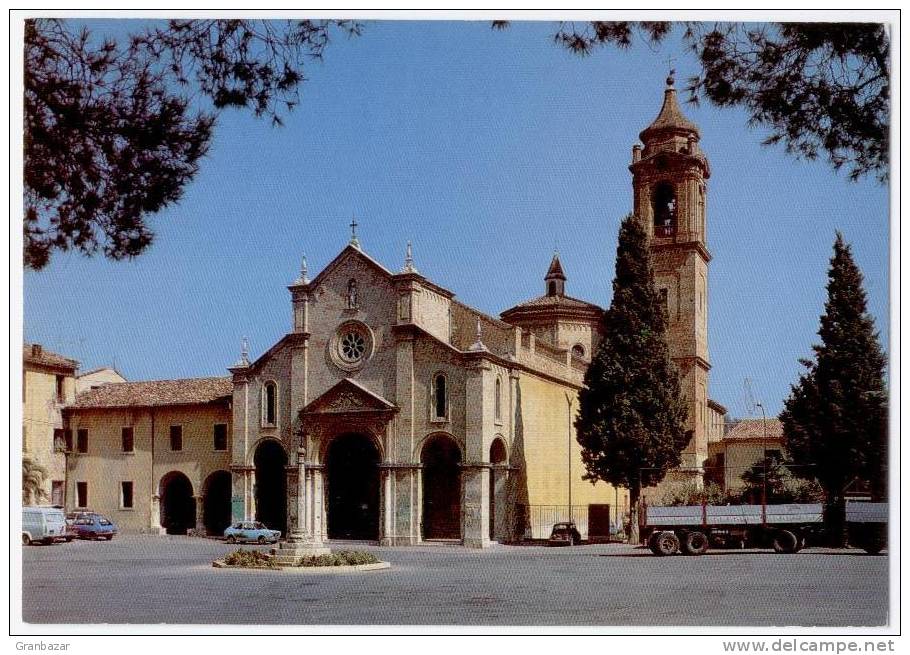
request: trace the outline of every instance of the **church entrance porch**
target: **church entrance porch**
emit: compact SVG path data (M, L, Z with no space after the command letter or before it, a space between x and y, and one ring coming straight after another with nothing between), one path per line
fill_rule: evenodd
M328 539L379 540L379 518L380 498L379 469L380 453L370 438L361 434L351 433L336 437L328 446L326 457L327 487L327 528Z
M423 502L422 538L426 540L458 540L462 539L461 520L461 453L457 444L449 437L441 435L430 438L421 451L422 474Z
M283 536L287 536L287 485L286 466L288 462L288 458L282 445L273 440L265 440L259 444L254 454L255 477L255 519L265 524L270 529L280 530Z
M196 505L191 482L182 472L172 471L162 478L160 484L160 524L165 530L167 534L186 534L188 530L195 527L196 517Z

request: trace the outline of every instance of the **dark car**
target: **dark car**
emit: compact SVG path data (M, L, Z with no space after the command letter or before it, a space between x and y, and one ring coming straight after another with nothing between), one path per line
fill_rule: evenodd
M549 545L565 545L572 546L581 542L581 536L574 522L560 522L553 525L552 531L549 540Z
M117 528L115 524L105 517L99 514L86 512L74 512L67 516L68 529L67 533L83 539L99 539L111 540L117 533Z

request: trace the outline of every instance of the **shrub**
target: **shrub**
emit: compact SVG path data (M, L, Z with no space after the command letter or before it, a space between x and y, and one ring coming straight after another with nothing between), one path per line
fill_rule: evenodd
M370 553L359 551L339 551L339 552L305 558L300 561L299 566L306 567L321 567L357 565L378 563L380 560Z
M665 506L675 506L700 505L704 502L712 505L727 504L730 500L718 484L710 483L700 486L693 482L685 482L673 486L663 494L658 504Z
M274 568L277 566L273 559L268 555L259 551L253 550L248 551L241 548L225 556L223 561L229 565L250 568L263 568L261 567Z

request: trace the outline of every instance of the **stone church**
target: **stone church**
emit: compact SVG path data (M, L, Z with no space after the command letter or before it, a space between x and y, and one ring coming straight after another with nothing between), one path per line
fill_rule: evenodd
M618 527L628 507L627 491L587 482L572 425L584 373L600 339L602 307L567 295L569 279L555 254L543 279L543 294L491 317L458 301L452 291L421 275L408 247L402 267L392 271L370 256L352 231L351 242L311 280L305 264L289 288L292 320L288 334L252 361L245 346L229 377L104 384L81 393L64 411L68 438L77 444L67 456L66 508L89 507L110 515L124 530L220 532L230 520L257 519L282 530L334 539L372 540L387 545L406 545L448 539L473 547L546 535L553 521L574 518L585 536L605 536ZM706 194L709 164L698 146L700 132L680 111L671 77L660 112L631 151L634 210L651 232L658 286L670 313L670 354L681 369L693 436L677 478L701 466L707 455L707 433L720 408L708 400Z

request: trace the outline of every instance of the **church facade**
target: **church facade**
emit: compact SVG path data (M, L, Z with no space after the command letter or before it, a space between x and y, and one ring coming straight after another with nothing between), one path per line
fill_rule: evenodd
M190 527L216 533L230 520L257 519L283 531L329 539L364 539L394 546L449 539L473 547L545 535L554 520L576 519L584 534L594 533L595 513L618 525L628 507L627 491L582 480L584 469L572 424L585 371L601 337L602 308L566 294L567 278L557 254L545 275L543 295L491 317L458 301L453 292L424 277L414 264L409 244L403 266L393 271L371 258L353 233L351 242L312 280L305 265L288 289L292 316L289 333L254 360L245 349L227 378L103 384L79 395L65 411L67 429L79 434L79 449L68 457L67 507L86 506L108 513L125 529L182 531ZM662 109L632 152L634 210L652 234L658 286L666 299L670 320L670 352L681 371L693 437L678 478L699 468L707 456L708 427L718 409L707 398L707 265L710 260L705 239L706 157L698 150L699 131L681 114L670 79Z

